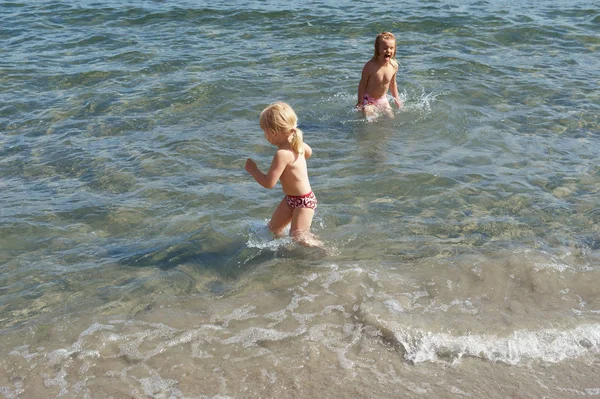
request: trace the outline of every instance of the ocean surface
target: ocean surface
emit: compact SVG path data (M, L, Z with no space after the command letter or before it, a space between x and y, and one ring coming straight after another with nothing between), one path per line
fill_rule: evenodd
M0 398L600 398L600 9L596 1L505 0L403 1L93 1L0 1ZM287 101L297 111L300 126L314 153L308 164L312 187L319 200L312 231L326 243L326 251L298 247L289 238L273 239L265 225L283 195L279 185L270 191L258 185L243 168L248 156L266 171L274 152L257 123L260 110L275 100ZM354 110L362 66L372 55L375 35L388 30L397 36L398 86L405 106L393 116L368 120Z

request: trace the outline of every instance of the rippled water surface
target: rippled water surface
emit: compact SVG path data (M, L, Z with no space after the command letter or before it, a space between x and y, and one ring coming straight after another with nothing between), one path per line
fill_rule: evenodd
M600 163L600 12L595 2L585 1L310 2L76 1L1 2L0 8L0 396L7 398L74 397L196 398L377 397L567 398L600 396ZM325 252L296 247L289 239L271 238L265 224L282 196L280 187L262 189L243 169L249 156L265 171L274 153L258 126L259 111L277 99L292 104L314 155L309 161L310 182L320 202L312 229L328 246ZM362 66L372 56L375 35L386 29L397 36L398 84L405 106L394 117L368 121L353 110Z

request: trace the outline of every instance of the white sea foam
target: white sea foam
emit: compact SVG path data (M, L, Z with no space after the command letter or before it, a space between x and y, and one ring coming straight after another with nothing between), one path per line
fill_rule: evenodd
M482 334L455 336L448 333L435 333L396 326L393 330L395 338L401 343L406 351L406 359L414 363L456 360L466 356L475 357L508 364L516 365L526 360L539 360L552 363L557 363L566 359L578 357L590 352L600 353L600 324L590 324L579 326L570 330L542 329L534 331L528 330L519 330L506 337L501 337L496 335Z
M293 240L289 236L289 225L283 233L285 235L280 238L274 238L268 227L268 220L263 221L251 221L249 224L248 240L246 245L251 248L264 249L274 251L281 249L293 244Z

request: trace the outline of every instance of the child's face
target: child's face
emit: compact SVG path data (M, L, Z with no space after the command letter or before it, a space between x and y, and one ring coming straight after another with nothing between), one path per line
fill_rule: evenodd
M391 39L383 39L379 44L378 53L379 51L379 60L387 63L395 54L395 41Z

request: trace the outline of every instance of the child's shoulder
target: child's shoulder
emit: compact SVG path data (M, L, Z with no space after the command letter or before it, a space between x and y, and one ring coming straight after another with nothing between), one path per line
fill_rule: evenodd
M369 59L364 65L363 70L371 72L372 71L378 67L376 61L372 59Z
M377 61L372 58L368 60L365 64L365 66L370 66L377 65Z
M295 158L296 160L296 155L294 151L290 148L279 148L274 156L283 161L287 163L294 162Z

